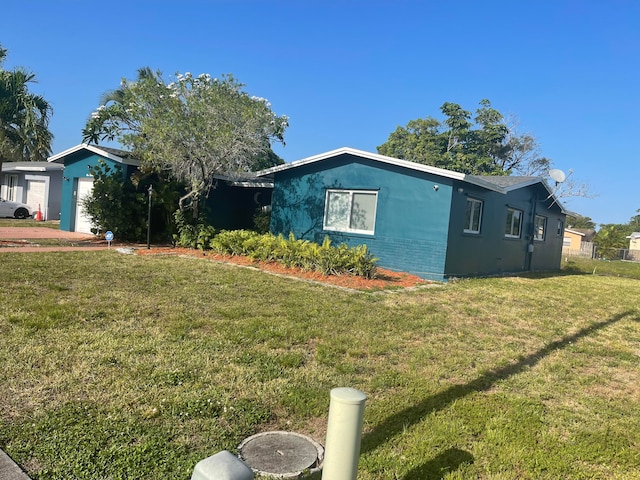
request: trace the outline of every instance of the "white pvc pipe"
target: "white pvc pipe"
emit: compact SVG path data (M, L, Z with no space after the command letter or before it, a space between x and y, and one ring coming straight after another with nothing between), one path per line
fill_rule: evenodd
M325 446L325 454L322 475L322 480L356 480L360 448L363 417L366 394L356 389L344 387L331 390L330 397L331 397Z

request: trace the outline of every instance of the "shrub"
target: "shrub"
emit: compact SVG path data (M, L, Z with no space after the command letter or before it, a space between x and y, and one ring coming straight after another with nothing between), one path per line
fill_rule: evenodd
M325 275L338 275L345 274L362 276L366 278L372 278L375 274L375 260L365 244L355 247L348 247L345 243L334 247L327 236L321 245L306 240L298 239L291 233L287 239L280 235L276 236L270 233L261 235L255 232L246 230L222 231L210 242L211 248L216 252L227 255L244 255L259 261L275 261L287 267L319 272Z
M210 248L219 253L231 255L249 255L250 253L245 243L250 239L259 236L258 233L248 230L234 230L232 231L222 231L211 240L210 244Z
M178 234L174 234L174 243L179 246L188 248L209 249L210 245L216 234L216 229L212 226L207 224L202 214L197 220L189 220L185 217L184 212L177 210L174 214L174 218Z

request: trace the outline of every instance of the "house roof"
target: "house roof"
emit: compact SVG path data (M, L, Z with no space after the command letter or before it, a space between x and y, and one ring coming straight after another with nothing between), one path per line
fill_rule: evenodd
M593 235L596 233L594 229L573 228L569 227L564 230L577 234L581 236L586 236Z
M304 166L332 158L343 154L347 154L416 171L424 172L473 184L496 192L505 194L513 190L540 183L548 191L549 195L565 214L567 212L555 196L553 191L542 177L520 176L489 176L469 175L458 172L382 155L346 147L337 149L292 162L279 165L257 172L256 176L271 177L275 173Z
M48 162L33 162L24 161L20 162L4 162L2 165L2 172L37 172L56 171L64 169L63 165L55 164L51 164Z
M127 165L137 166L139 165L139 161L133 158L129 152L122 150L109 147L105 147L86 144L80 144L48 158L48 162L63 163L65 158L69 156L85 150L109 159L113 161Z
M632 232L631 235L630 235L625 238L632 239L640 239L640 232Z

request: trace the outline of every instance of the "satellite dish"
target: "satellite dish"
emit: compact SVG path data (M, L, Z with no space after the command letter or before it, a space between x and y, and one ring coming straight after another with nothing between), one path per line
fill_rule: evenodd
M562 170L558 169L550 169L548 173L551 178L557 183L561 183L565 181L566 177L565 173Z

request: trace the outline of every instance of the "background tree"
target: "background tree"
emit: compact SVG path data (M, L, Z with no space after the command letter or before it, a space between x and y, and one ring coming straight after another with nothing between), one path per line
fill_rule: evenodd
M639 208L636 212L637 214L631 217L629 222L629 226L632 232L640 232L640 210Z
M52 113L52 108L42 96L33 94L29 90L29 85L36 82L35 75L21 68L6 71L3 66L8 51L0 46L0 183L2 163L8 161L43 161L50 155L53 136L48 127L49 120Z
M539 145L532 135L519 133L517 118L506 120L500 112L492 107L489 100L483 99L475 112L475 116L455 103L445 102L440 109L445 119L441 121L431 117L411 121L404 127L398 127L377 150L381 154L473 175L501 175L548 176L548 172L552 167L552 161L541 155ZM579 184L569 178L564 183L558 184L549 179L557 198L572 196L591 197L588 185Z
M606 224L601 226L594 238L594 242L597 247L597 253L600 258L613 259L619 258L619 251L629 247L629 241L626 237L630 235L632 231L628 225L622 224Z
M596 228L596 223L589 217L578 215L567 215L566 223L569 228L594 229Z
M263 166L266 159L280 160L271 150L271 141L284 142L284 132L288 124L287 116L276 116L265 99L248 95L241 84L230 75L217 79L205 74L194 77L189 73L177 74L174 82L166 83L160 73L144 68L139 70L137 80L130 82L123 79L119 90L110 92L102 98L106 100L89 119L83 132L84 141L95 143L102 140L116 140L133 151L133 155L140 159L146 167L165 173L185 185L186 193L179 199L180 210L191 208L197 218L199 199L215 187L215 175L233 176L252 171L256 165Z

